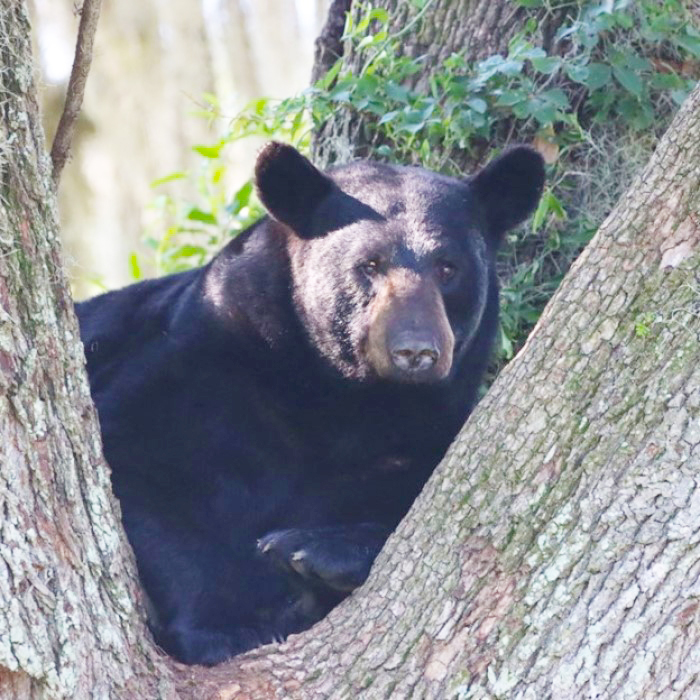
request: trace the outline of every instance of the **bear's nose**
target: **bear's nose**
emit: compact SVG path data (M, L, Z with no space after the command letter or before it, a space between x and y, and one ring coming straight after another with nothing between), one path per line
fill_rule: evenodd
M408 372L417 372L431 369L437 362L439 358L439 352L435 344L431 339L414 336L404 336L392 345L391 352L391 357L394 364L398 369Z

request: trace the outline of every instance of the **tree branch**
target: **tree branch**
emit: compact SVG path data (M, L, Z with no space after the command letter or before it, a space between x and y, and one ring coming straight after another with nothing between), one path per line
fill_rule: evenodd
M57 188L62 170L68 157L78 115L81 108L85 86L92 58L94 38L100 11L101 0L84 0L80 13L81 17L79 26L74 61L67 91L65 104L52 145L51 156L53 167L52 175L54 184Z

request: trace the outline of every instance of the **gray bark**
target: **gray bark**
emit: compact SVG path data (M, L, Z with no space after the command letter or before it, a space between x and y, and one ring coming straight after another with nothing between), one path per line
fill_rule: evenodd
M326 20L319 35L315 41L314 56L314 63L312 69L311 80L312 84L321 78L343 54L342 36L345 24L347 13L350 9L353 0L332 0L328 9Z
M98 426L85 374L83 353L60 255L55 195L34 91L29 22L22 2L0 9L0 242L0 530L0 698L58 698L157 697L157 687L167 693L169 675L145 630L134 563L119 522L119 510L112 496L108 470L102 457Z

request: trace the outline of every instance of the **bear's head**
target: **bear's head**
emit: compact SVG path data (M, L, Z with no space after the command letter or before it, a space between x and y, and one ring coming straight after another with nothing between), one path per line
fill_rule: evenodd
M373 379L413 383L431 383L446 379L478 335L488 303L497 292L493 257L506 231L526 218L536 206L544 183L543 159L529 147L513 147L469 179L454 179L415 167L401 167L362 161L322 173L291 146L272 142L261 151L256 164L256 185L261 201L274 219L284 225L290 261L294 304L312 344L326 361L346 378L366 381Z

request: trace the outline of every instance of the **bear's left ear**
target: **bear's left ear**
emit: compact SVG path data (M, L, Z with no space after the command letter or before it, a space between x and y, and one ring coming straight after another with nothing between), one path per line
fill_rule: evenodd
M255 168L255 184L259 198L272 217L287 225L302 237L310 235L309 229L313 212L334 187L333 181L312 165L312 163L291 146L277 142L270 142L259 153Z
M488 230L494 244L499 245L504 233L528 217L536 207L542 192L545 176L543 157L536 151L526 146L517 146L508 150L488 164L470 180L470 184L474 189L485 213Z

